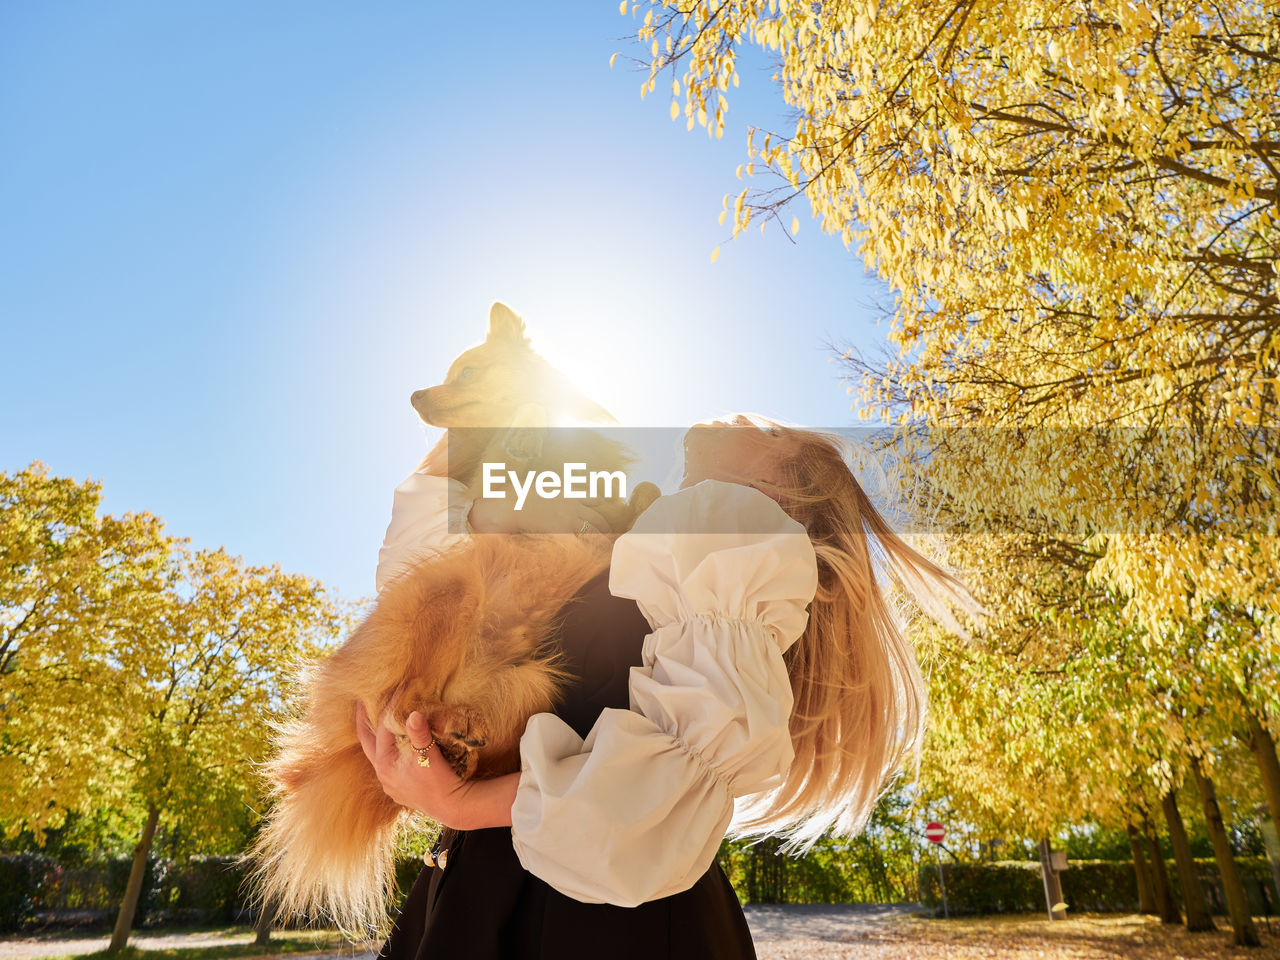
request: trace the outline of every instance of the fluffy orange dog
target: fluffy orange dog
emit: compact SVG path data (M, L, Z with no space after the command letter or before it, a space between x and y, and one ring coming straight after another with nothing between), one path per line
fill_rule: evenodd
M373 717L395 702L392 721L401 725L413 709L426 714L444 755L464 778L491 776L519 770L518 743L529 715L554 708L560 681L554 639L557 614L574 593L608 563L611 538L544 535L473 537L467 544L422 561L385 586L370 614L333 656L309 668L300 717L278 728L277 751L266 767L273 802L263 829L247 854L259 894L279 915L324 913L349 932L381 927L394 886L393 849L406 812L384 794L355 734L355 706L362 700ZM607 418L530 348L520 319L501 303L493 306L486 343L463 354L451 367L443 385L414 393L413 404L425 421L451 428L476 427L463 442L441 442L423 462L427 472L471 482L483 461L500 447L508 460L513 450L530 466L583 460L592 469L621 469L630 462L622 447L588 431L544 433L529 424L561 413ZM588 501L620 534L659 493L652 484L641 484L630 501Z

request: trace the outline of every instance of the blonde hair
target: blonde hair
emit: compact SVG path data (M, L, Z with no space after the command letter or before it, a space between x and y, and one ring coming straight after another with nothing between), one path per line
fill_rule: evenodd
M887 600L877 580L872 549L923 610L958 635L969 636L947 607L950 602L976 615L986 612L959 579L905 543L876 509L850 468L852 444L837 434L799 429L756 416L742 418L765 431L793 442L793 451L779 463L780 485L752 484L773 494L785 511L805 527L815 549L820 580L804 634L784 654L795 699L789 727L796 756L783 783L776 789L739 800L733 827L735 836L784 836L783 849L807 850L828 831L852 837L861 831L883 791L892 784L908 755L918 764L927 711L927 688L901 614Z

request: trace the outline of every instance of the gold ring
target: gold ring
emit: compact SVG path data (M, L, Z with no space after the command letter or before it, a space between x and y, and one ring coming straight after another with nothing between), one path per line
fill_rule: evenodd
M429 744L424 747L414 749L418 754L417 762L420 767L430 767L429 750L437 743L433 735Z

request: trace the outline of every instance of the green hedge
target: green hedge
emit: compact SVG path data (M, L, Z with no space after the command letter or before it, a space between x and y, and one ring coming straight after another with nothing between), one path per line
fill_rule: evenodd
M117 858L112 860L93 862L68 868L50 860L50 869L37 895L37 909L52 911L103 911L118 907L124 896L132 866L132 858ZM144 916L155 906L157 881L166 872L167 864L154 858L149 858L144 876L139 902L139 917Z
M781 854L777 839L765 839L755 843L725 840L718 851L718 861L742 903L787 903L912 902L918 899L915 863L907 857L887 857L866 837L858 837L849 842L827 839L819 842L803 857Z
M1236 857L1236 863L1253 914L1261 916L1270 915L1280 915L1280 906L1268 863L1265 857ZM1215 861L1211 858L1196 859L1197 872L1212 910L1216 914L1226 916L1227 908ZM1181 899L1181 888L1175 865L1171 860L1168 865L1169 876L1176 895Z
M46 884L50 874L57 868L57 864L48 857L35 854L0 854L0 931L14 931L34 916L38 903L39 893Z
M30 923L40 914L48 921L71 918L80 923L110 924L123 899L132 867L132 858L119 858L66 867L50 857L37 854L0 855L0 931L14 931ZM144 874L135 926L143 927L175 921L211 922L235 920L244 907L237 891L243 876L230 857L195 858L177 865L150 857Z
M110 923L123 897L132 860L126 858L65 868L49 857L33 854L0 855L0 931L14 931L31 922L37 913L97 915L103 923ZM807 903L847 902L863 900L867 879L843 850L823 848L800 860L783 856L769 842L750 848L727 844L721 850L721 862L743 902ZM182 863L152 860L148 863L136 925L142 927L163 923L251 922L244 872L231 857L197 857ZM944 863L949 913L956 915L1044 911L1045 903L1038 861ZM1132 912L1138 909L1136 879L1130 861L1071 861L1061 876L1065 901L1073 912ZM1258 857L1236 858L1255 915L1279 915L1280 908L1266 859ZM921 902L941 915L937 865L923 862L916 877ZM1222 915L1226 909L1212 858L1195 861L1212 910ZM423 867L420 858L405 858L395 865L401 902ZM1177 895L1179 878L1172 860L1166 868Z
M1039 861L943 863L949 914L956 915L1039 912L1046 908ZM1068 868L1060 874L1064 898L1069 910L1080 912L1134 912L1139 908L1136 878L1132 861L1070 861ZM1280 914L1267 861L1260 857L1235 858L1255 915ZM1194 863L1213 912L1225 915L1225 906L1215 860L1201 857ZM938 871L935 864L921 865L918 877L921 902L941 916L942 910ZM1182 901L1175 862L1171 860L1165 865L1176 896Z
M172 866L166 873L157 893L156 904L164 922L230 922L244 917L248 911L247 892L244 888L245 871L232 856L206 856L192 858L185 862Z
M31 925L38 916L44 923L110 926L122 902L132 864L131 857L64 867L51 857L37 854L0 854L0 932L12 932ZM155 859L148 860L134 926L143 928L164 924L252 922L255 918L243 869L232 856L207 856L176 863ZM401 901L424 866L420 858L405 858L395 865ZM287 925L308 925L313 918L297 917Z
M1016 861L998 861L981 863L944 863L942 867L947 901L947 910L950 915L961 915L1021 912L1035 908L1036 902L1044 902L1039 863ZM941 914L942 902L939 872L936 864L921 864L918 876L921 902Z

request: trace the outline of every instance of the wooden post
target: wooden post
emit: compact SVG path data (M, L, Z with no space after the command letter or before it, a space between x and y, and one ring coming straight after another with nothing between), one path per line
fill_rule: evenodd
M1047 909L1051 920L1059 920L1067 918L1065 909L1053 910L1055 905L1063 902L1063 897L1059 874L1053 867L1051 859L1052 850L1049 838L1045 837L1040 840L1039 847Z
M944 910L944 918L949 918L949 913L946 894L945 879L941 861L940 845L935 843L936 861L940 882L941 893Z

